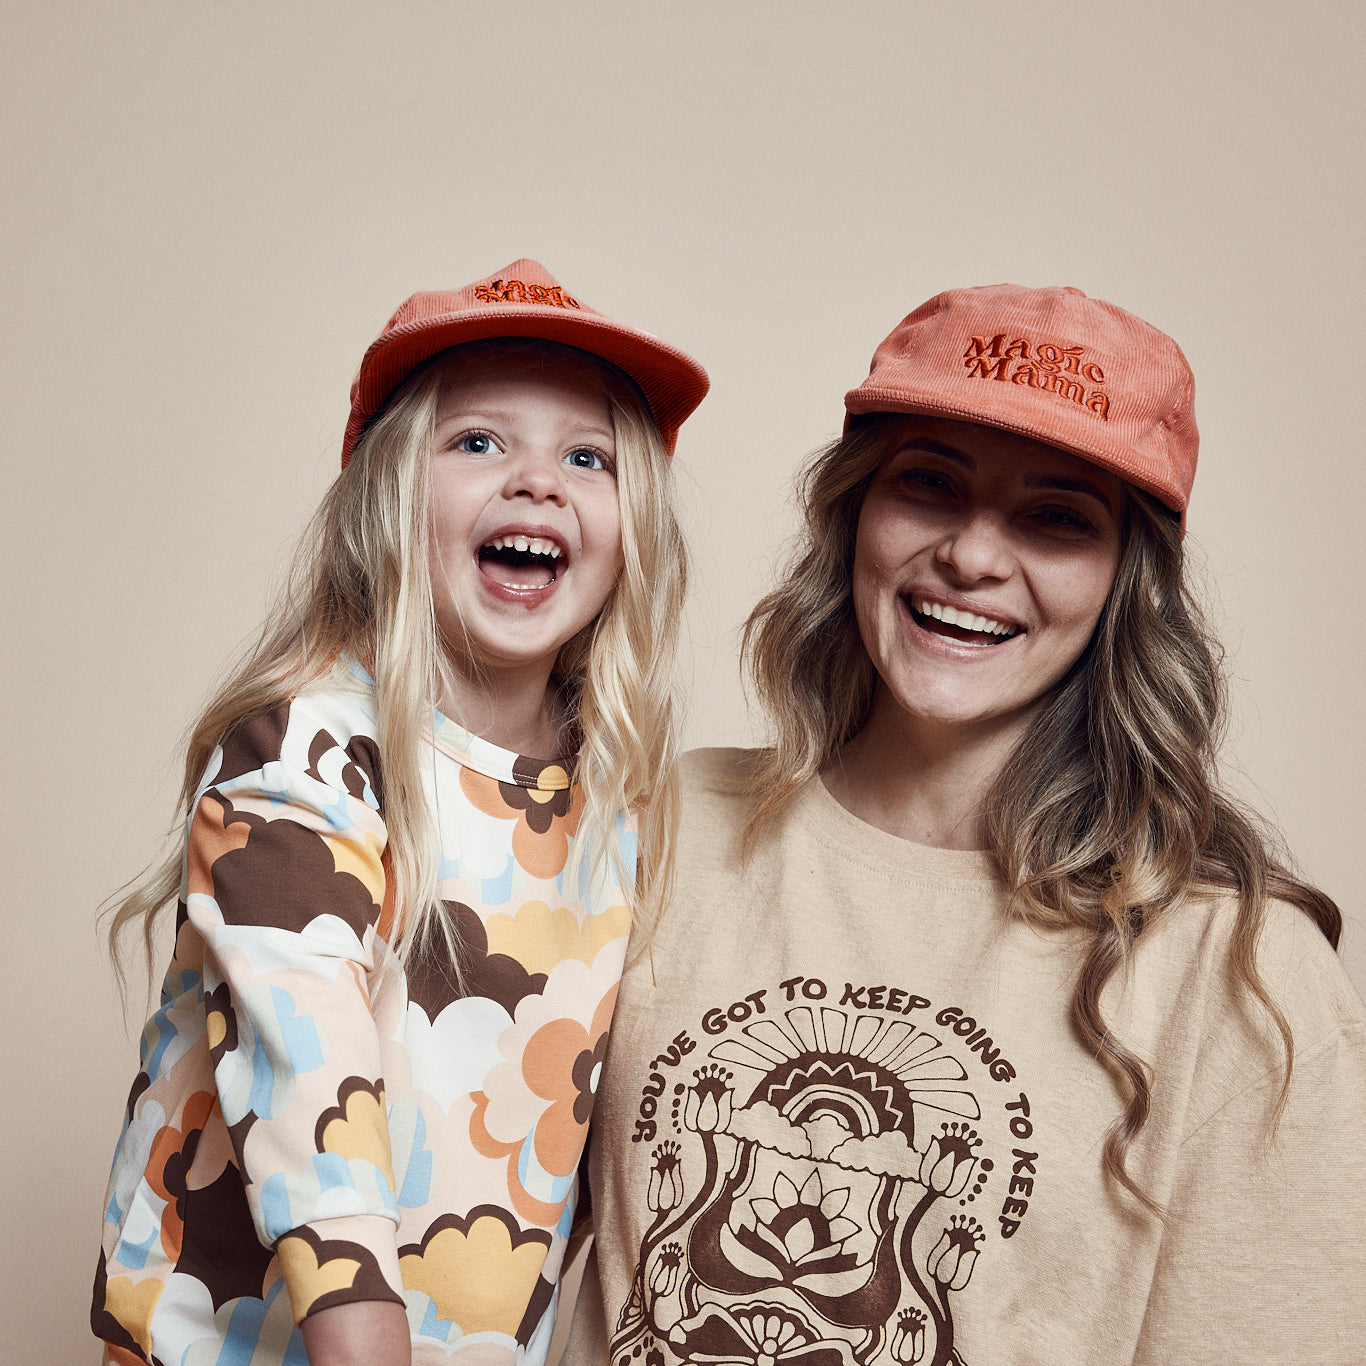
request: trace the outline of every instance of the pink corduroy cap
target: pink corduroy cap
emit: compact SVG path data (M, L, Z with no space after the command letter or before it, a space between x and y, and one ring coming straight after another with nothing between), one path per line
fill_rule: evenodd
M1007 284L945 291L911 312L876 350L868 378L845 396L849 416L875 412L915 413L969 421L1021 434L1070 452L1147 491L1184 517L1197 464L1198 436L1193 407L1194 376L1174 340L1127 311L1070 287L1030 288Z
M701 366L682 352L646 332L612 321L569 293L538 262L521 258L492 275L455 291L416 293L402 303L365 354L351 390L351 410L343 441L342 466L348 463L361 434L413 368L445 349L465 342L494 338L525 337L564 343L603 358L627 374L642 390L667 451L672 455L679 428L708 392L709 380Z

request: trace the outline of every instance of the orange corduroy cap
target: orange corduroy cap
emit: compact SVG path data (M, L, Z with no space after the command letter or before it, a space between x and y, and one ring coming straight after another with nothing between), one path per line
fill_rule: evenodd
M402 381L417 365L448 348L464 342L494 338L527 337L564 343L598 356L623 370L643 392L667 451L672 455L679 427L706 395L710 383L705 371L686 354L649 334L611 320L567 292L538 262L521 258L494 274L458 290L416 293L402 303L365 354L351 390L351 410L343 441L342 466L346 466L367 423L377 415Z
M1198 436L1193 407L1194 376L1173 339L1129 312L1070 287L1030 288L1006 284L953 290L938 294L911 312L876 350L868 378L845 396L849 417L872 412L916 413L969 421L1025 435L1074 454L1151 493L1184 517L1197 464Z

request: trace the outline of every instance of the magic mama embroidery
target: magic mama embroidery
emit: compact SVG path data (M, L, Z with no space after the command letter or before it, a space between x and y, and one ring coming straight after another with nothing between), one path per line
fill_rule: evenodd
M481 284L474 287L475 298L482 302L528 303L580 310L581 304L559 286L548 287L515 279L506 280L498 279L489 284Z
M984 335L973 335L961 357L969 377L1024 385L1049 392L1086 408L1108 422L1110 399L1103 387L1107 379L1101 366L1085 359L1086 349L1081 346L1065 346L1049 342L1035 343L1022 335L1007 341L1007 334L1003 332L988 338Z

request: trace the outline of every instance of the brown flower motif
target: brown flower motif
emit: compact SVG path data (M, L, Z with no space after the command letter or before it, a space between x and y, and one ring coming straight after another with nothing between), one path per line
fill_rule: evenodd
M572 1108L575 1123L586 1126L592 1113L601 1067L607 1044L607 1035L603 1034L592 1048L581 1051L575 1059L572 1069L572 1081L578 1092Z
M517 821L512 834L512 852L518 864L536 877L553 878L562 871L567 860L569 840L576 832L583 805L582 789L571 781L562 765L542 765L535 774L527 774L522 783L505 783L466 767L461 770L461 788L478 809L497 819Z

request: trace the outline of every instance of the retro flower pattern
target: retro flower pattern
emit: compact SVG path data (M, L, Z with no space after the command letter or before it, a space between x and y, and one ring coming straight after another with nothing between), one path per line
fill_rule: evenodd
M304 1360L298 1323L312 1311L360 1298L404 1304L416 1346L442 1360L476 1343L480 1362L540 1362L548 1347L553 1298L575 1200L575 1177L595 1096L630 923L619 886L601 879L588 897L567 896L562 885L583 802L568 765L528 760L486 744L436 715L431 798L442 812L443 857L438 892L466 952L462 984L442 961L420 956L402 971L390 956L382 767L375 737L373 687L361 669L343 662L327 685L241 723L214 754L187 827L187 859L173 955L159 1008L149 1022L111 1177L91 1325L118 1363L245 1361L258 1366Z

